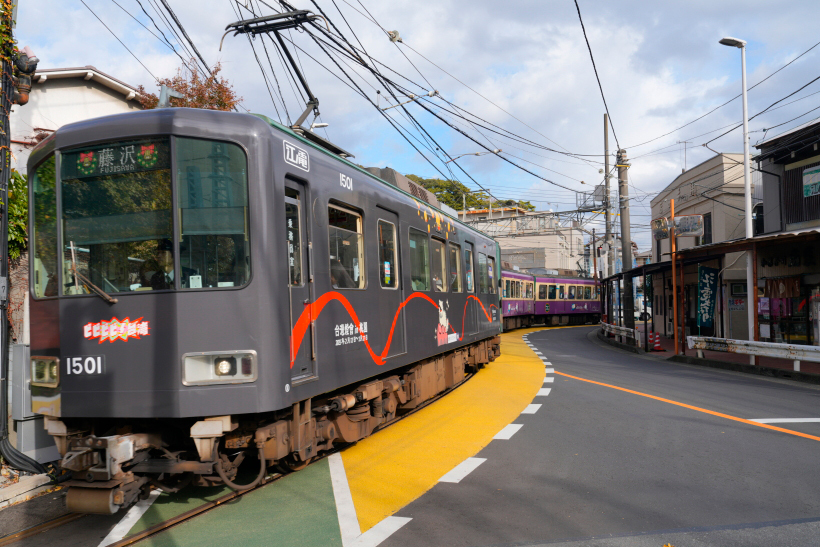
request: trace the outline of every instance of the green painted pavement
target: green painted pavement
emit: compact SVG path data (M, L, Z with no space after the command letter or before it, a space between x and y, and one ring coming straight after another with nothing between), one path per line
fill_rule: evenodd
M342 547L342 542L327 459L323 459L296 473L291 474L264 488L251 492L157 535L138 542L143 547L191 547L263 545L274 545L278 547ZM185 490L173 496L161 495L129 533L133 534L224 495L228 489L218 488L194 489L185 497Z

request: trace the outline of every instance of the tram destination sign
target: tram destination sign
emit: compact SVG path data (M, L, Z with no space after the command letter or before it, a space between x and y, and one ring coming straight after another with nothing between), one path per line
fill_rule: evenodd
M151 140L110 142L86 148L67 151L62 154L62 180L75 179L81 179L119 174L143 172L170 168L170 147L167 139L157 139Z

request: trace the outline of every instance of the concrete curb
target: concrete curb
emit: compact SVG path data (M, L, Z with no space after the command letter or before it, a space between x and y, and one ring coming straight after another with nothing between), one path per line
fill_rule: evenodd
M802 382L816 384L820 384L820 374L792 371L788 370L748 364L719 361L715 360L681 355L673 355L663 360L695 365L740 372L765 376L786 379Z
M608 337L599 329L597 333L598 339L605 343L620 349L634 353L640 354L644 354L646 353L643 349L627 344L619 342L613 338Z
M54 486L51 482L51 478L46 475L36 475L21 478L19 482L10 486L0 489L0 510L20 502L26 501Z

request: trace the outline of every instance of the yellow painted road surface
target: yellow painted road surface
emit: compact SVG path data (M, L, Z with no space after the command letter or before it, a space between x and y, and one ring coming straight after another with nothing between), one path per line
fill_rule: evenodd
M344 451L342 457L362 533L420 496L435 485L438 479L469 457L473 456L486 446L499 431L514 420L532 400L544 381L544 364L522 340L522 335L542 329L522 329L501 335L501 357L489 364L470 380L433 404Z

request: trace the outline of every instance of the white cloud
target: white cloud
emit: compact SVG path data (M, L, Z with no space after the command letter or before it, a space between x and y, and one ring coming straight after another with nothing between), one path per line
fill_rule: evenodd
M434 3L361 1L386 30L399 30L406 43L398 48L389 42L382 30L351 8L364 11L358 0L335 0L369 53L396 71L484 119L542 145L560 149L547 138L578 154L603 154L602 103L573 2L522 0L500 4L483 0L446 0ZM772 7L769 2L695 0L683 3L580 1L589 38L620 145L630 147L672 130L731 98L740 90L738 51L716 44L720 36L736 34L749 41L749 84L755 83L813 44L818 4L804 0ZM152 78L81 3L46 0L21 4L16 34L21 45L30 45L41 59L41 67L93 65L123 81L153 89ZM382 118L366 100L300 53L300 58L311 87L321 101L322 120L329 123L328 136L365 164L390 165L406 173L439 176ZM225 25L238 19L228 0L191 2L169 1L209 64L220 60L248 109L276 116L249 44L245 37L226 37L222 53L217 50ZM627 149L634 165L629 174L639 189L656 192L674 179L682 167L676 140L694 140L686 161L691 166L712 154L698 145L709 137L692 138L740 119L740 101L735 101L699 122L645 146ZM569 209L575 197L487 155L458 160L481 184L491 187L497 196L531 200L544 208ZM109 0L85 1L156 76L172 76L180 59ZM470 128L477 140L569 176L565 177L516 160L545 177L575 188L590 189L574 181L600 182L599 166L516 143L484 131L490 142ZM815 77L819 48L750 93L750 111L756 112ZM407 106L450 154L478 151L479 146L450 130L414 105ZM752 121L752 131L774 125L820 105L820 94ZM267 45L291 119L303 110L269 41ZM294 41L336 73L341 73L304 33L290 32ZM478 92L537 130L529 129L410 50L408 45ZM332 2L317 0L328 16L352 42L356 40ZM365 78L372 88L357 76L356 81L371 100L386 89L370 76ZM738 151L742 140L737 132L714 143L719 150ZM135 0L116 0L157 34ZM177 43L148 0L140 0L169 38ZM382 67L384 74L415 92L420 89ZM634 225L649 220L640 205L633 213ZM265 67L269 70L260 37L253 42ZM389 114L407 128L411 125L396 108ZM296 7L315 10L310 0L299 0ZM637 239L643 247L649 242L645 232ZM796 98L820 89L817 83ZM656 155L639 156L672 145Z

